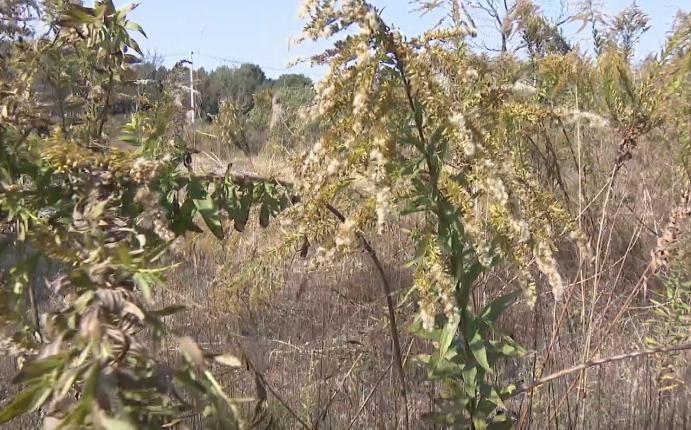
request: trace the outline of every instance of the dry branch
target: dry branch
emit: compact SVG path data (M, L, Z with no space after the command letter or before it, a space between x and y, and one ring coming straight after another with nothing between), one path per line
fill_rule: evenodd
M643 350L603 358L593 359L575 366L565 369L556 372L525 385L520 386L510 397L514 397L526 392L531 391L540 386L573 373L584 370L591 367L598 366L614 362L637 357L655 354L684 351L685 350L691 350L691 343Z
M304 428L308 430L312 430L312 428L307 422L302 419L299 415L280 395L269 383L261 372L258 371L258 370L249 357L242 348L240 348L243 352L243 357L248 368L254 373L256 378L260 381L262 386L266 388L286 409L300 424Z

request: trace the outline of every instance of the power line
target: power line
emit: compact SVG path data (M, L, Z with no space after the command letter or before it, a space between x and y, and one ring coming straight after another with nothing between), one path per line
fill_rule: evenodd
M251 61L244 61L232 58L218 56L201 52L195 51L195 54L202 57L215 60L223 63L232 64L238 66L244 64L256 64ZM289 73L295 70L286 67L284 68L272 66L267 66L258 64L263 70L278 72ZM301 72L302 74L320 78L324 75L316 72Z
M214 55L197 51L194 52L196 56L217 61L218 63L229 64L237 67L243 64L257 64L253 61L241 60L233 58ZM317 78L322 78L323 74L318 72L304 71L298 72L293 69L287 67L267 66L259 64L258 65L263 70L281 73L298 73ZM190 52L182 52L177 52L161 54L155 52L147 53L147 57L166 59L173 58L183 60L187 58Z

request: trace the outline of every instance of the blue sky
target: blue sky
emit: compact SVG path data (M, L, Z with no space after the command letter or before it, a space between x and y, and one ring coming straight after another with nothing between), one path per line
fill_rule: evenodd
M301 0L140 0L140 5L131 15L133 20L141 24L148 34L148 39L138 38L143 50L157 53L164 56L167 65L189 55L189 51L195 51L195 65L209 69L222 65L234 66L238 62L258 63L271 78L287 72L304 73L317 80L322 74L320 70L311 69L305 64L287 70L287 64L298 56L318 52L322 44L318 46L308 44L297 48L289 45L289 38L300 33L302 25L296 14ZM681 9L689 10L689 3L684 0L638 0L638 4L651 16L651 29L642 39L637 52L640 56L660 48L677 11ZM384 8L384 18L399 27L406 34L416 34L428 27L434 18L411 13L408 0L374 0L375 4ZM608 0L603 2L608 13L614 13L630 4L632 0ZM491 44L497 37L490 28L478 23L481 39ZM545 11L555 13L559 10L559 0L538 0ZM115 4L122 5L130 2L119 0ZM590 46L590 41L586 41L583 46ZM579 37L585 38L589 35L585 33Z

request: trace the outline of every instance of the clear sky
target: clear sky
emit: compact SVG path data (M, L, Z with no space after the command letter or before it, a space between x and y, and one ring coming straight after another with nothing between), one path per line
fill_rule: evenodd
M209 69L222 65L234 66L239 62L250 62L260 65L269 77L276 77L285 72L304 73L317 80L322 74L321 70L310 69L308 65L300 65L288 70L287 64L298 56L318 52L320 47L308 44L299 48L290 47L289 38L299 34L302 27L297 11L301 0L140 0L140 5L131 15L132 19L142 25L147 33L149 39L138 38L144 51L155 52L165 57L165 62L168 66L180 59L189 57L189 51L195 51L195 65ZM687 0L638 0L638 4L651 16L651 29L642 39L637 52L639 56L659 50L678 9L688 10L691 3ZM406 34L417 34L429 27L432 17L421 18L419 13L410 13L411 8L407 0L374 0L374 4L384 8L383 16L387 21L396 25ZM604 0L606 12L613 14L630 4L632 0ZM496 43L497 36L491 29L479 24L480 39L490 44ZM559 0L537 0L548 14L559 11ZM130 1L115 0L118 7ZM585 38L589 36L585 31L580 37Z

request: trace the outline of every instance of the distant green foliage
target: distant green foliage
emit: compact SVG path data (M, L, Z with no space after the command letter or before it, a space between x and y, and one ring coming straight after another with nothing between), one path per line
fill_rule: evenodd
M273 87L277 88L292 87L310 87L314 84L311 79L301 74L285 74L280 76L273 83Z

